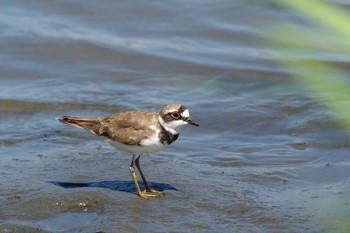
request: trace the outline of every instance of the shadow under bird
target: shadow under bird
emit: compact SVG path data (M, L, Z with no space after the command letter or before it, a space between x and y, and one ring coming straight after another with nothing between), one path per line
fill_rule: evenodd
M137 194L141 197L146 198L159 197L163 195L163 192L152 189L148 184L139 164L140 156L146 154L157 152L173 142L178 138L181 127L185 125L189 125L200 126L191 120L188 109L182 105L173 103L167 105L161 109L159 113L155 112L137 111L129 111L120 113L106 117L74 117L64 116L61 118L57 118L58 121L76 127L89 130L97 135L107 137L112 145L119 150L131 153L133 155L130 167L130 172L136 187ZM135 174L134 163L139 172L144 183L145 190L141 191Z

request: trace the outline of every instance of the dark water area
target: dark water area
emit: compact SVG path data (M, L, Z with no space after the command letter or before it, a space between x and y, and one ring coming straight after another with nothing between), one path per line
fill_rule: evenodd
M0 22L0 232L277 232L348 232L350 180L349 134L335 119L322 103L318 102L279 62L281 55L272 45L262 43L269 37L264 27L268 21L305 23L290 12L273 4L254 1L135 1L1 1ZM141 165L150 183L165 191L166 195L158 199L145 200L136 196L129 170L131 157L115 150L103 139L85 131L65 126L54 119L63 115L82 116L104 116L127 110L159 111L166 103L178 102L188 107L192 117L201 127L184 127L178 140L164 151L142 157ZM344 65L350 61L322 52L320 59ZM306 59L313 51L306 51L299 56ZM338 2L343 6L349 7L347 2Z

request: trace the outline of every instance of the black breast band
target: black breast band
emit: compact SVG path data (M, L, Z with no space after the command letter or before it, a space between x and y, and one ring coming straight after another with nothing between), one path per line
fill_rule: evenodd
M179 134L175 134L175 135L167 131L162 127L162 130L160 134L160 140L162 144L166 144L165 143L169 145L173 142L178 139Z

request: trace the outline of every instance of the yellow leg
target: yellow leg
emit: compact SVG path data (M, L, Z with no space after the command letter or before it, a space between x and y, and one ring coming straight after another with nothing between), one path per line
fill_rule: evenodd
M145 188L147 188L142 192L141 192L137 179L134 168L134 157L136 156L133 156L133 158L132 162L130 166L130 171L133 181L134 181L137 193L139 196L147 199L150 198L155 198L159 197L163 195L163 193L152 189L149 187L141 170L140 170L138 161L139 157L136 160L136 165L138 168L140 172L142 178L145 184Z
M134 167L131 167L130 165L130 170L132 178L135 184L136 190L138 195L140 195L141 191L139 187L139 185L135 174Z
M145 189L143 192L144 193L153 194L157 196L158 197L163 196L164 194L163 192L155 190L151 188L150 187L147 182L145 177L141 169L139 162L140 157L139 157L135 160L135 164L138 169L142 179L144 183Z

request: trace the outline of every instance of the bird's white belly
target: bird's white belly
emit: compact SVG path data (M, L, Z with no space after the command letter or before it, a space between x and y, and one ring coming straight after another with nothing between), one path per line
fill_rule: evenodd
M163 149L166 145L162 144L157 137L157 141L156 139L152 137L153 138L146 139L140 142L141 145L128 145L121 143L115 141L109 140L109 143L118 150L131 153L136 155L140 155L144 154L153 153L157 152Z

